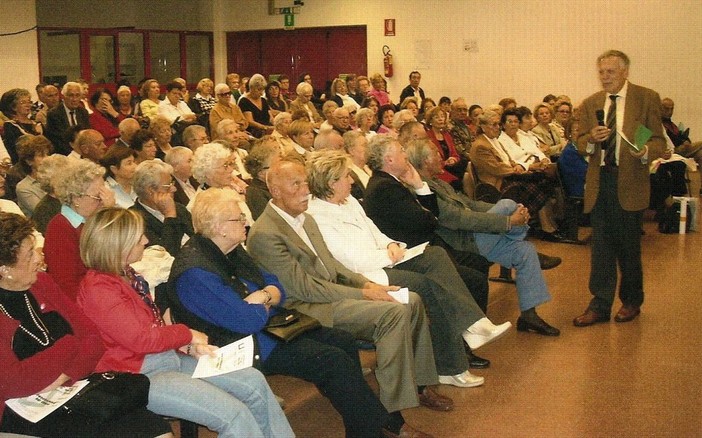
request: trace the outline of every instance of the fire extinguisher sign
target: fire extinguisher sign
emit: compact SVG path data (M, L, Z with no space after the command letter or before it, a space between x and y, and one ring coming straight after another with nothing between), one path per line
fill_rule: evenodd
M384 36L396 36L395 20L396 19L385 19L384 30Z

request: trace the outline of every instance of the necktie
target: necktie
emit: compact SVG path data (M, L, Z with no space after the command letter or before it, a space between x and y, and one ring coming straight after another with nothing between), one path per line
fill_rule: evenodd
M611 131L610 136L605 141L607 148L605 156L605 165L615 167L617 166L615 154L616 144L616 112L617 108L616 101L618 95L610 95L611 103L607 116L606 122L607 126Z
M70 119L71 126L76 126L75 111L70 111L70 115L71 121Z

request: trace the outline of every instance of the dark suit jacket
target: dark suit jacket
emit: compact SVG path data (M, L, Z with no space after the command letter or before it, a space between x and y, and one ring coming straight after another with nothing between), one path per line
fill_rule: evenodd
M324 326L332 326L332 310L331 303L347 299L363 300L361 288L369 280L362 275L352 272L335 259L329 251L314 219L306 213L303 227L314 248L315 253L310 249L286 221L269 204L251 228L247 242L247 250L264 269L276 275L288 294L287 307L292 307L319 320Z
M72 149L69 143L68 132L70 125L63 102L56 107L47 112L47 123L45 136L53 143L54 151L63 155L67 155L71 153ZM80 107L75 110L76 122L81 129L90 129L89 114L85 108Z
M414 96L414 91L411 86L412 85L407 85L401 92L399 104L403 102L406 97L409 97ZM420 86L419 88L419 93L423 102L424 98L425 100L425 95L424 91ZM422 102L420 102L420 107Z
M420 196L416 195L391 175L382 171L374 171L367 186L363 205L367 215L383 233L394 240L406 242L409 247L428 241L433 240L438 221L439 210L435 194Z
M648 163L660 157L665 147L660 111L660 97L655 91L629 83L626 98L622 133L633 142L637 128L641 123L654 133L648 143ZM622 209L629 211L645 210L649 204L650 193L649 170L648 164L644 164L629 153L629 148L623 139L619 152L618 189L618 196ZM581 154L585 155L590 136L590 130L597 124L596 111L603 108L608 94L604 91L599 91L583 101L580 111L580 122L578 142L578 148ZM601 146L597 143L590 158L586 180L584 213L590 212L594 206L598 197L601 156Z
M175 185L176 191L174 194L174 200L178 203L184 205L182 206L186 206L190 203L190 198L186 194L180 183L176 181ZM189 179L190 184L197 190L200 184L191 176Z
M145 209L138 201L129 209L142 213L145 223L145 234L149 241L149 245L158 245L162 246L168 251L170 255L175 256L180 250L184 233L190 236L194 235L191 216L190 212L183 205L176 203L176 218L166 218L163 223Z

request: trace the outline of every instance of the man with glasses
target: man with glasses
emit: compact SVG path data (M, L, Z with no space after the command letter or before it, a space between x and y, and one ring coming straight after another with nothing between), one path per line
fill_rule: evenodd
M80 84L76 82L68 82L62 87L63 102L47 112L46 120L47 122L46 131L46 135L53 144L55 152L65 155L71 154L72 148L69 142L69 131L72 127L77 126L81 129L86 129L90 128L89 115L87 111L83 106L81 101L82 93L82 88Z
M210 131L215 139L217 138L216 134L218 125L222 120L230 119L237 123L240 128L244 131L248 126L248 121L239 107L231 101L232 94L230 86L224 83L220 83L215 86L215 93L217 100L217 102L210 112L209 119Z

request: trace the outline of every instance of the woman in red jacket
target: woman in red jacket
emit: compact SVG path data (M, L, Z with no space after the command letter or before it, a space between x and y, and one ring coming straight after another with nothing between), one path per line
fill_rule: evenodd
M429 138L437 147L442 158L444 171L438 177L458 189L461 189L463 177L467 166L467 158L459 154L456 149L451 135L448 130L448 122L445 113L439 106L430 109L425 115L427 127L427 134Z
M117 111L113 105L114 97L110 91L106 89L98 89L91 97L90 102L94 110L89 118L91 127L101 133L105 139L105 143L109 148L120 136L118 126L121 121L125 119L125 115Z
M144 235L144 221L139 212L117 208L107 208L99 211L87 220L80 239L81 258L89 269L80 286L77 303L97 326L106 349L97 366L96 371L112 370L144 373L151 381L148 409L159 414L185 419L205 426L217 432L220 438L241 437L292 437L293 433L280 407L262 374L252 367L208 378L196 379L191 377L200 356L214 353L216 347L209 345L207 336L182 324L165 324L150 294L148 283L131 268L130 264L140 260L148 240Z
M3 432L45 437L96 436L150 437L159 436L171 436L168 423L143 408L98 425L87 425L84 421L57 413L48 416L36 423L32 423L5 407L5 401L11 398L20 398L47 391L83 378L91 374L104 351L97 329L61 291L47 274L39 272L42 265L41 254L35 249L32 222L26 218L10 213L0 213L0 311L0 362L4 368L0 376L0 393L3 403L0 407L0 436Z

